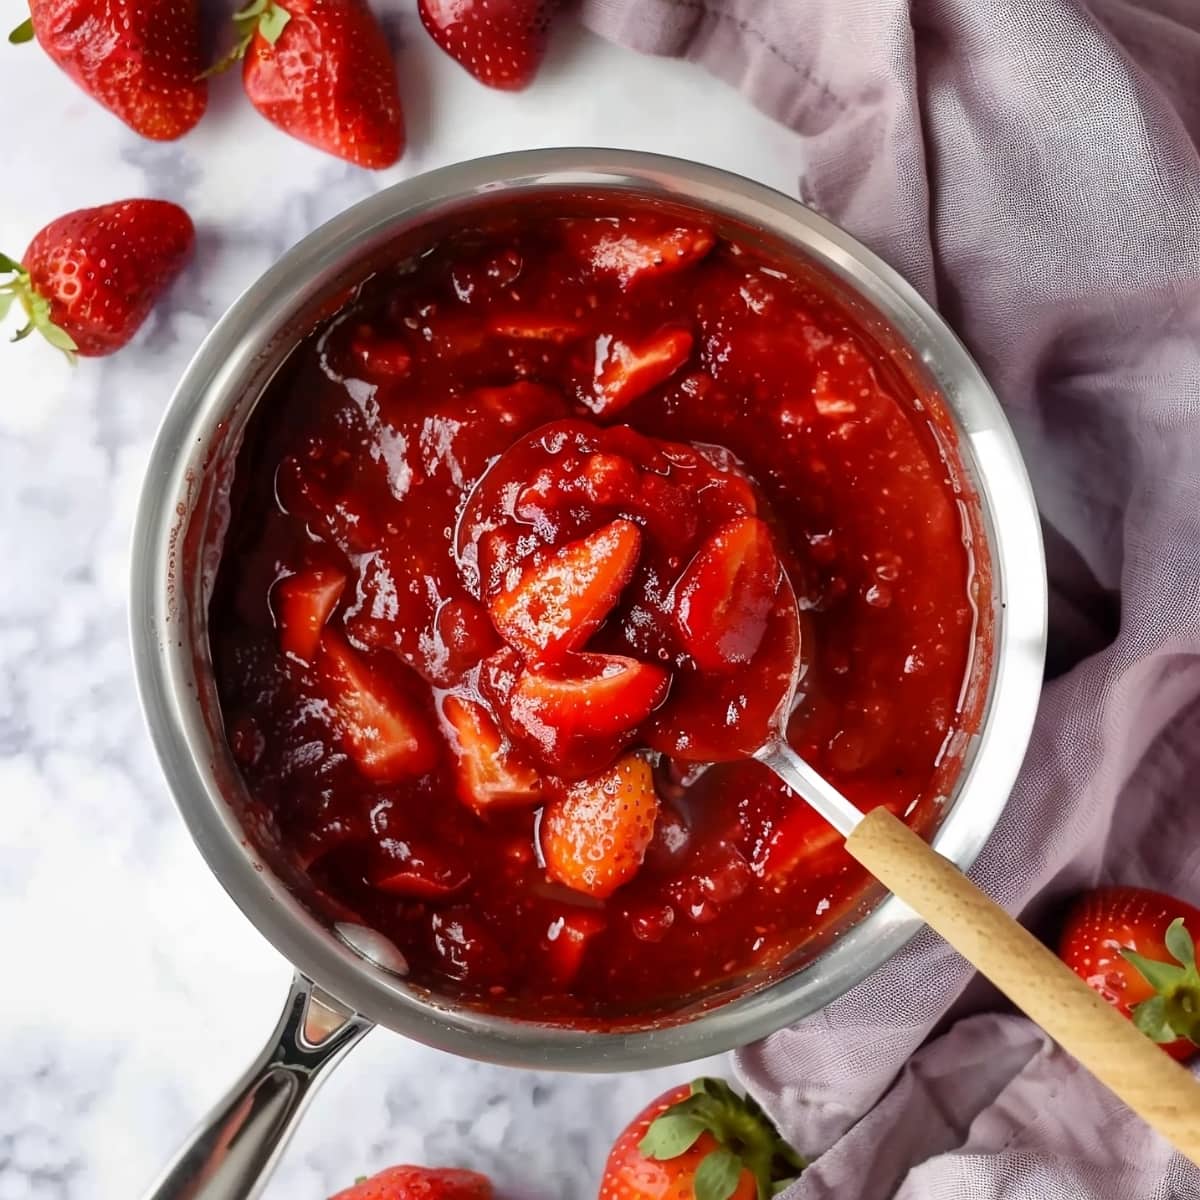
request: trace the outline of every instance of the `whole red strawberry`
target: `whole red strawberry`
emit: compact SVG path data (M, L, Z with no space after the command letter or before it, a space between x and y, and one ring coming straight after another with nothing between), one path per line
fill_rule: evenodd
M256 0L233 18L242 38L230 58L244 57L243 82L248 97L263 116L297 139L362 167L380 169L394 164L403 151L405 134L395 66L387 40L375 15L363 0Z
M599 1190L599 1200L768 1200L801 1173L806 1163L783 1139L753 1099L739 1097L724 1081L705 1078L666 1092L642 1111L620 1135L609 1154Z
M531 83L544 55L550 22L558 0L419 0L419 12L424 25L438 45L483 83L499 89L519 90Z
M1059 956L1103 997L1132 1019L1137 1026L1176 1059L1187 1060L1200 1049L1200 974L1197 970L1193 937L1200 929L1200 909L1164 894L1138 888L1110 887L1087 892L1077 899L1069 911L1059 945Z
M121 348L133 337L157 300L186 264L194 244L194 227L188 214L176 204L160 200L134 199L68 213L49 224L34 237L20 263L0 254L0 274L12 276L0 285L0 320L15 301L21 304L29 318L14 341L37 331L69 355L102 356Z
M54 62L95 99L142 136L156 140L174 140L188 131L201 119L207 104L207 84L202 78L199 0L30 0L30 19L10 35L10 42L28 41L33 34Z
M491 1183L485 1176L469 1170L407 1166L394 1166L366 1179L361 1180L353 1186L338 1193L330 1200L492 1200L493 1190Z

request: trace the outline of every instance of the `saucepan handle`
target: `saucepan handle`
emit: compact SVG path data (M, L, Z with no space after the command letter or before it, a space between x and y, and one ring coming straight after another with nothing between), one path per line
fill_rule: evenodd
M298 972L276 1030L254 1063L194 1132L146 1196L144 1200L250 1200L259 1194L307 1104L326 1073L372 1028L372 1023L346 1009Z
M885 808L870 811L848 837L845 848L1066 1050L1189 1159L1200 1166L1200 1082L1166 1054L950 863Z

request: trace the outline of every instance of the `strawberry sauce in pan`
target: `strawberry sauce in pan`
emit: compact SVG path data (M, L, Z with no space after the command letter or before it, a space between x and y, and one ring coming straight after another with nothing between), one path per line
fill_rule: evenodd
M228 741L255 802L330 909L378 928L403 951L416 984L524 1017L613 1022L664 1012L752 971L767 978L855 906L864 882L828 827L744 752L764 738L797 649L785 574L801 608L802 678L787 732L793 745L863 808L886 804L918 825L932 818L974 717L960 706L976 636L967 498L940 449L947 423L935 397L917 395L885 349L823 282L704 229L641 207L577 216L564 204L454 233L415 258L375 274L293 354L260 403L239 461L232 517L210 615L211 642Z

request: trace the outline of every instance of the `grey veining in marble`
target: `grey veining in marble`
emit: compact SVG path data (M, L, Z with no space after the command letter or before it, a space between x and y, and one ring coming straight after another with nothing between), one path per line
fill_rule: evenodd
M537 86L515 97L488 92L435 50L406 3L387 20L398 50L411 145L400 165L379 175L361 172L285 138L248 108L235 72L214 82L211 111L194 134L171 146L142 142L77 90L36 47L0 49L6 159L0 202L0 246L18 256L41 224L73 208L142 194L173 198L188 207L200 230L196 261L133 344L115 358L69 367L33 339L0 353L0 1200L122 1200L139 1194L188 1128L233 1080L273 1025L290 970L239 914L203 866L169 800L136 708L126 633L127 543L143 467L160 413L183 367L221 310L287 246L353 201L397 179L450 161L508 149L559 144L621 145L676 154L726 166L794 193L799 142L690 65L639 58L564 27ZM492 1172L509 1198L580 1200L592 1196L608 1144L626 1118L661 1087L689 1076L689 1069L611 1077L529 1074L453 1059L378 1030L356 1049L320 1094L267 1193L267 1200L319 1200L363 1173L403 1160L467 1164Z

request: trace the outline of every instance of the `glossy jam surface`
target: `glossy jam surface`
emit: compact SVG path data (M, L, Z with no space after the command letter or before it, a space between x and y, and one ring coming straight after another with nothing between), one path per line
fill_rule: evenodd
M372 925L397 944L418 984L523 1016L616 1022L666 1011L748 972L769 973L848 910L863 884L832 832L746 754L777 728L853 800L923 820L953 775L956 736L972 719L959 710L976 631L962 497L934 434L936 399L914 395L884 352L825 287L703 227L647 210L574 216L564 206L464 229L372 278L293 355L260 404L241 455L209 629L230 749L285 854L308 874L327 913Z

